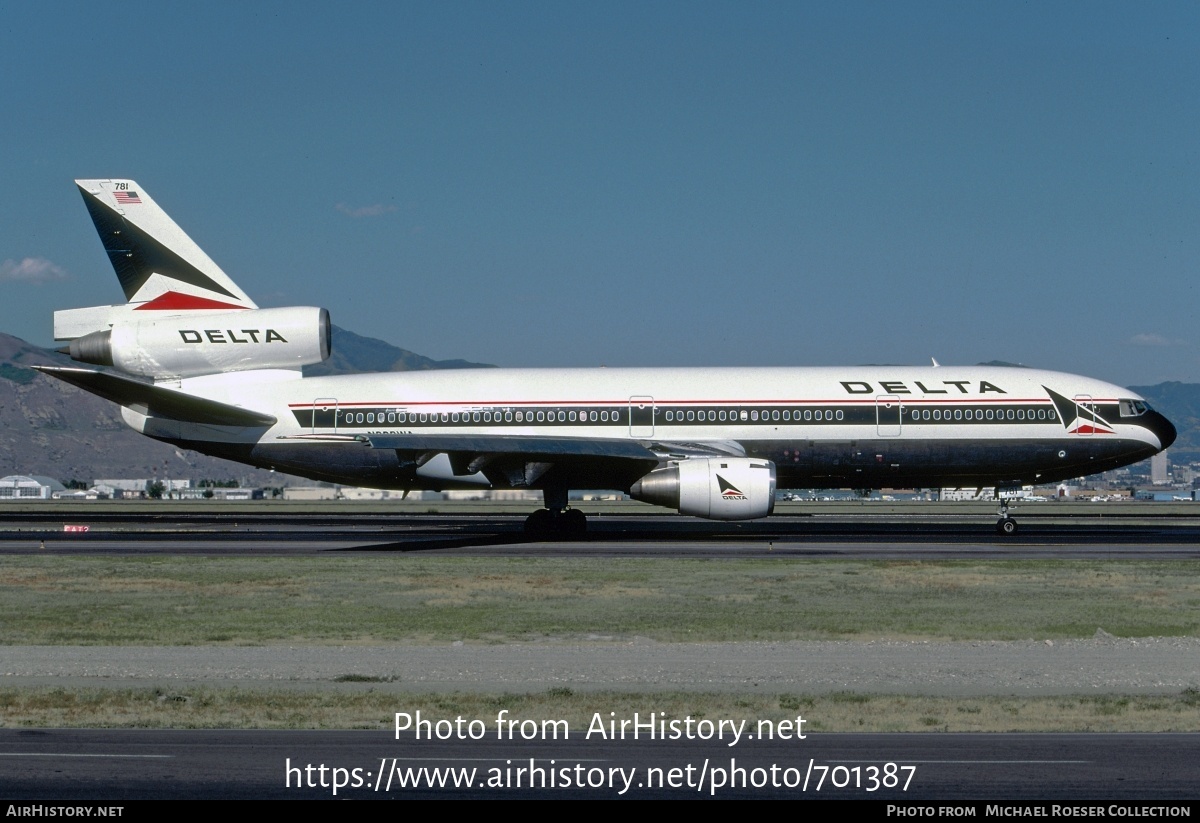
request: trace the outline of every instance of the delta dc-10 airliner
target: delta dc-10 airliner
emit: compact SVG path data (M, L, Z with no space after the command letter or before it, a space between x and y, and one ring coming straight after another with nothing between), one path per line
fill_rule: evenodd
M1177 436L1173 425L1133 392L1106 382L1069 374L1018 367L958 366L901 367L477 369L302 377L301 366L323 362L331 353L330 314L316 307L259 308L133 180L91 179L76 182L128 301L122 304L55 311L54 334L74 360L109 370L40 366L41 371L119 404L125 423L147 436L210 455L333 483L399 490L439 490L469 488L541 490L545 505L525 521L533 535L578 534L587 529L584 513L567 505L570 489L610 489L690 515L717 520L748 520L771 515L777 488L995 487L998 495L1013 487L1080 477L1136 463L1167 448ZM1018 527L1002 498L997 531L1013 535Z

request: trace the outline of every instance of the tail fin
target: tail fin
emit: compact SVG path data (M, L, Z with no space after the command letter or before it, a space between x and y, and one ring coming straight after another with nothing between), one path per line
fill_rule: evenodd
M179 312L192 310L253 309L257 306L151 198L134 180L75 180L129 303L134 310Z

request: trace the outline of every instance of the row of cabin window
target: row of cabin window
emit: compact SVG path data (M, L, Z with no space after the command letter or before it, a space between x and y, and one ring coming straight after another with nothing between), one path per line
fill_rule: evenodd
M344 413L342 417L343 423L385 423L389 424L422 423L486 423L515 422L519 423L568 422L620 422L620 412L616 410L584 411L542 410L536 411L492 411L424 413L388 412Z
M503 422L531 423L556 422L621 422L619 410L581 411L498 411L437 413L373 412L343 413L344 423L418 423ZM789 410L722 410L665 411L666 422L748 422L771 421L798 422L843 421L843 410ZM952 410L909 408L909 416L911 421L974 420L1056 420L1054 409L960 409Z
M958 408L951 410L909 408L910 419L914 421L943 420L989 421L996 420L1031 420L1056 421L1056 412L1052 409L1041 408L1035 409L1014 408L1003 409L985 408L987 409Z
M842 410L794 410L789 409L757 410L725 410L700 410L676 411L668 410L665 414L666 422L713 422L740 421L745 422L774 421L841 421L845 418Z

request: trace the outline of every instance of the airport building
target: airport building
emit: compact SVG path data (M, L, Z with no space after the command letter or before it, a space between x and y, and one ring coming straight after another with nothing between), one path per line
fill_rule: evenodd
M130 493L141 493L146 491L150 484L157 482L161 483L165 492L174 492L191 488L191 479L173 479L141 478L139 479L98 479L93 482L96 487L105 486L118 491Z
M264 490L260 488L226 487L191 487L170 492L173 499L188 500L209 499L227 501L239 501L260 500L265 498Z
M47 477L19 475L10 475L0 479L0 500L6 501L29 500L49 500L57 492L67 491L59 481Z

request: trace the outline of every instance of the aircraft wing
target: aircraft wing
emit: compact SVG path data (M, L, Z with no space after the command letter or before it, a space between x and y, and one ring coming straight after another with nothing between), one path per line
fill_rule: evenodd
M215 425L249 427L271 426L277 422L274 416L196 396L164 387L145 383L110 373L74 368L43 366L32 366L37 370L140 413L187 422Z
M431 434L380 434L359 436L373 448L395 450L415 462L419 471L450 472L446 479L481 474L497 486L511 488L528 488L548 477L568 478L566 485L587 479L603 488L624 488L657 466L662 458L644 445L632 440L564 437Z
M430 435L416 434L392 435L365 435L372 448L425 452L520 455L527 458L588 457L618 458L644 461L653 466L659 462L660 457L636 441L561 437L475 435Z

